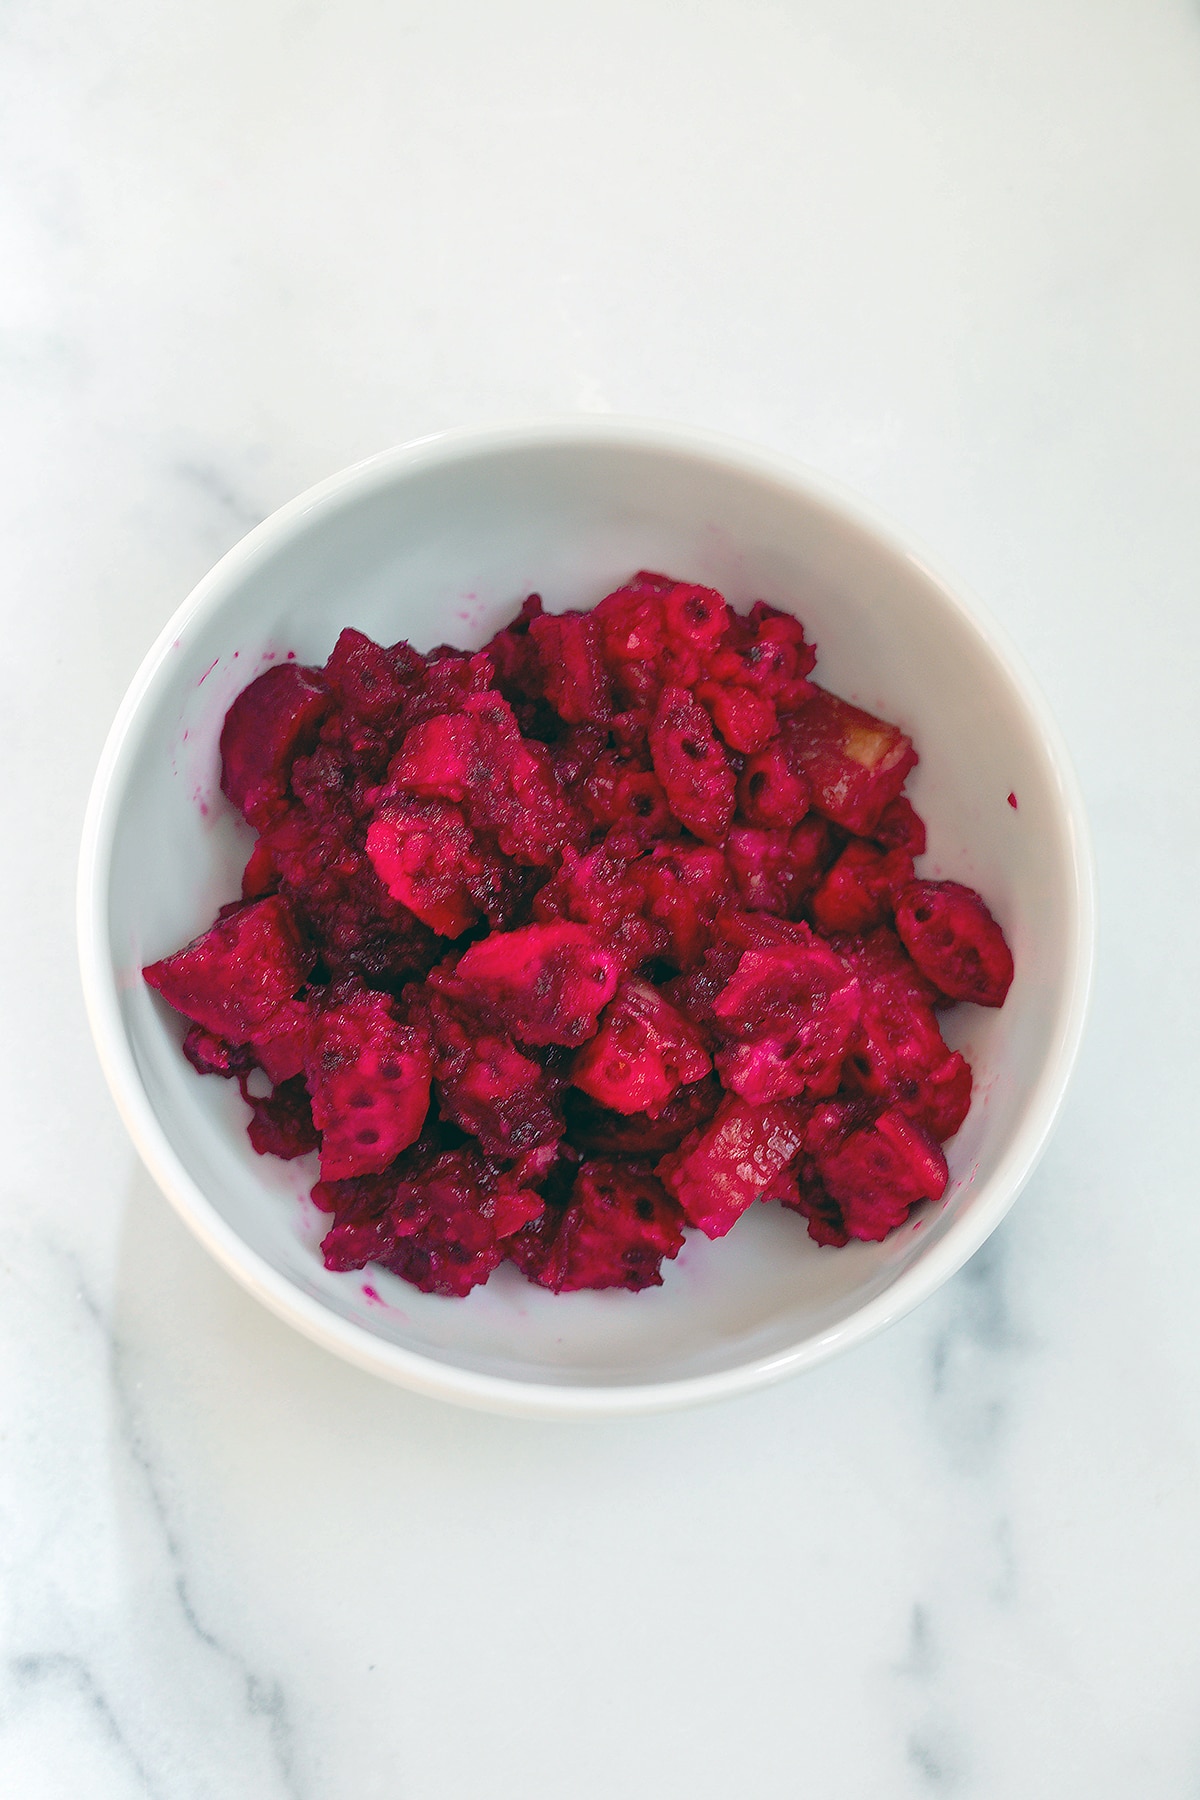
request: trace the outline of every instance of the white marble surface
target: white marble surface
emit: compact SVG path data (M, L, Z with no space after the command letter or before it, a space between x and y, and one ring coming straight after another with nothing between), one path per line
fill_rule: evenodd
M4 1047L0 1347L0 1793L15 1800L558 1800L968 1796L975 1800L1193 1800L1200 1792L1200 1230L1196 1151L1200 712L1200 11L1193 0L847 0L297 0L166 8L139 0L8 0L0 12L0 593L3 615ZM920 534L978 590L1023 646L1067 729L1095 819L1104 924L1093 1023L1066 1114L1041 1171L993 1241L939 1296L882 1339L787 1387L706 1412L575 1428L503 1421L423 1403L342 1366L258 1310L194 1245L138 1167L103 1087L84 1026L71 941L73 860L88 781L107 723L144 647L196 578L252 522L311 481L375 447L449 424L583 407L693 419L786 448L854 484Z

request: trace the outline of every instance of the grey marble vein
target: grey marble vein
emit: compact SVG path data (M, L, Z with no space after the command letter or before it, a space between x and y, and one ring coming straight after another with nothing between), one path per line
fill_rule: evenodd
M913 1731L907 1740L906 1749L907 1761L926 1788L939 1793L952 1794L962 1790L962 1771L957 1750L947 1737L933 1727Z
M267 514L247 497L225 471L213 462L184 456L172 463L171 472L174 477L197 492L246 532L259 523Z
M155 1459L138 1415L128 1371L129 1351L108 1325L94 1296L80 1276L79 1296L108 1344L114 1391L128 1453L140 1473L172 1569L174 1590L181 1615L195 1640L234 1670L242 1685L248 1714L266 1724L283 1791L294 1800L304 1800L295 1769L295 1732L285 1696L278 1680L258 1674L236 1647L226 1642L202 1621L191 1591L184 1548L172 1524L156 1468Z
M939 1303L946 1319L933 1337L929 1355L931 1397L934 1423L953 1463L961 1470L981 1474L994 1463L1010 1418L1013 1363L1026 1346L1011 1317L1007 1292L1007 1254L1002 1231L990 1238L958 1275Z
M131 1743L112 1705L100 1685L92 1668L82 1657L61 1652L20 1655L11 1659L8 1666L12 1683L17 1692L43 1684L54 1685L64 1689L90 1713L149 1800L166 1800L167 1791L155 1781Z
M143 1556L149 1550L151 1577L159 1592L169 1596L175 1619L192 1646L230 1679L244 1720L264 1732L272 1791L289 1800L304 1800L305 1787L299 1774L294 1719L280 1679L257 1668L226 1632L216 1627L196 1598L188 1550L166 1498L161 1452L152 1440L137 1399L136 1359L130 1347L115 1333L76 1256L58 1245L42 1244L40 1256L25 1258L41 1303L68 1284L100 1356L125 1469L141 1495L143 1512L137 1539ZM120 1637L84 1624L69 1592L57 1620L31 1621L25 1630L25 1643L7 1658L11 1712L22 1694L41 1687L58 1689L91 1717L144 1793L156 1800L187 1800L214 1792L203 1772L185 1773L170 1740L179 1736L155 1717L155 1699L139 1695L124 1674L124 1698L115 1691L123 1682L108 1680L102 1670L124 1651ZM195 1688L198 1676L172 1651L172 1680L183 1688L172 1700L177 1712ZM153 1570L155 1543L162 1562Z

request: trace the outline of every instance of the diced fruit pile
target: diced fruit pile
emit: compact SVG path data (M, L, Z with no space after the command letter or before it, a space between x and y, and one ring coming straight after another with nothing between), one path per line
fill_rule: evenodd
M902 791L917 754L903 732L812 683L815 654L796 619L761 602L743 617L712 590L643 572L589 611L546 615L535 595L481 653L381 645L345 629L323 669L276 662L233 702L222 730L223 792L258 832L241 893L200 939L145 969L146 981L191 1022L183 1048L196 1070L240 1081L254 1150L286 1159L320 1152L314 1199L334 1220L322 1247L331 1270L379 1263L430 1293L464 1296L507 1258L532 1281L558 1291L659 1284L689 1225L718 1238L758 1199L796 1210L819 1245L881 1239L947 1185L942 1143L960 1128L971 1101L971 1068L942 1038L937 1011L954 1001L1001 1006L1014 971L1006 940L978 893L953 882L917 879L925 827Z

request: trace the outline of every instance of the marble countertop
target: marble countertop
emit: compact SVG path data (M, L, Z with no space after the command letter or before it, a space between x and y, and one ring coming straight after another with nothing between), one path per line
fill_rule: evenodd
M0 1327L0 1792L14 1800L549 1800L906 1799L1184 1800L1200 1791L1200 1206L1196 1168L1200 713L1200 14L1193 0L936 0L903 9L878 0L255 1L179 9L136 0L9 0L0 19L0 510L5 991ZM777 1390L696 1413L574 1427L502 1420L418 1400L342 1365L272 1319L209 1261L141 1171L106 1093L85 1027L73 953L73 868L88 782L115 705L146 646L196 579L247 527L304 486L372 449L447 425L572 409L612 409L703 422L792 452L856 487L919 535L982 596L1026 653L1072 743L1095 826L1103 921L1094 1014L1065 1115L1037 1176L995 1237L946 1289L879 1340Z

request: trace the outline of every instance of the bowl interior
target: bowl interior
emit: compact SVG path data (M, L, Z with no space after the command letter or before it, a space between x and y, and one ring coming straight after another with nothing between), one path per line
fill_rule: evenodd
M1053 751L1018 677L987 633L920 562L821 493L761 462L635 438L591 442L566 435L443 447L380 459L268 522L202 583L145 676L103 799L100 912L127 1114L176 1205L252 1287L273 1270L273 1304L286 1313L291 1292L310 1330L318 1301L351 1354L402 1374L412 1352L443 1369L569 1389L672 1383L768 1363L837 1341L870 1303L911 1290L931 1257L950 1271L955 1233L968 1252L1000 1215L1028 1165L1031 1133L1044 1131L1079 966L1078 850ZM218 734L227 703L269 660L289 653L320 663L346 623L386 642L481 644L534 589L551 609L591 604L641 566L712 585L743 609L759 597L798 614L819 646L818 680L909 731L922 757L909 789L930 830L922 873L961 879L981 889L1009 936L1018 974L1003 1010L955 1009L945 1027L975 1068L975 1104L948 1152L952 1181L943 1204L923 1208L885 1243L819 1251L798 1216L758 1206L720 1243L693 1234L659 1290L550 1297L506 1266L465 1302L426 1296L380 1271L328 1274L317 1249L326 1222L305 1197L316 1168L255 1157L244 1134L245 1110L232 1084L197 1077L180 1056L181 1024L142 983L139 968L207 927L219 903L235 896L252 836L219 794Z

